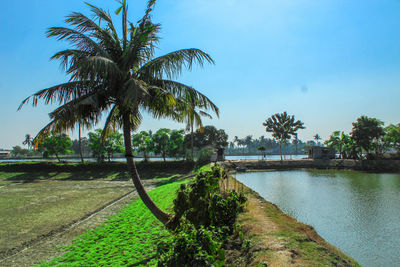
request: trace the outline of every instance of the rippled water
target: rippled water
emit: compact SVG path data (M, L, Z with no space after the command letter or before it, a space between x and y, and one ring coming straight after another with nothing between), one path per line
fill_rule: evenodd
M400 174L375 174L352 171L318 171L314 170L302 171L293 171L241 173L236 175L237 179L257 192L267 200L275 204L286 213L307 224L312 225L323 238L357 261L364 266L400 266Z

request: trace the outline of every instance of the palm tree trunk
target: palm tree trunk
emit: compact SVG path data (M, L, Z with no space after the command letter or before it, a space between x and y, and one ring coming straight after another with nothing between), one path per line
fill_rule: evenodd
M123 114L123 127L125 148L126 158L129 172L131 176L132 181L140 197L144 203L149 209L157 219L165 225L170 220L170 215L163 211L155 204L147 193L141 181L138 173L136 167L135 163L133 159L133 151L131 141L131 124L129 118L129 114Z
M79 148L82 165L84 162L82 150L81 137L81 124L79 123L78 137L79 141Z
M194 160L194 138L193 133L194 135L193 130L193 124L192 122L191 129L191 150L192 160Z

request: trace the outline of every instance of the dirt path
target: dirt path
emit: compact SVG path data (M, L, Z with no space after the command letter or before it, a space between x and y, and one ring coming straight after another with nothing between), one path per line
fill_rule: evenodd
M0 266L31 266L42 261L49 261L54 257L59 256L63 253L58 250L58 246L64 246L72 243L73 240L78 236L84 233L89 229L92 229L99 226L106 221L109 217L113 215L137 198L137 194L136 191L132 191L91 213L87 215L78 221L52 232L50 235L44 236L33 241L27 246L16 251L12 254L0 260ZM146 180L144 183L146 190L150 190L156 187L159 182L158 181ZM131 186L130 184L126 186Z

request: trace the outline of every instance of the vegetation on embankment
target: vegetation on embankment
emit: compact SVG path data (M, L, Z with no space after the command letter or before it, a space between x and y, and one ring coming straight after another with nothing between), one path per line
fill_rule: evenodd
M172 236L161 223L154 217L141 200L137 200L121 211L117 215L113 217L103 226L88 232L79 238L71 245L64 248L66 252L63 256L58 257L47 263L44 263L40 266L53 266L57 264L68 266L126 266L151 265L156 264L155 256L157 251L157 244L161 241L168 241ZM149 193L152 198L161 209L166 210L171 209L173 200L176 196L175 192L185 181L172 181L153 190Z
M293 218L283 213L278 207L273 204L268 202L251 189L241 184L240 186L248 200L247 205L244 212L239 215L238 222L241 226L242 231L244 238L249 244L248 249L232 250L228 251L228 263L234 266L342 266L360 266L359 264L325 241L312 227L299 222ZM233 177L231 185L238 183Z
M268 161L252 160L226 161L219 164L230 170L235 170L238 168L242 169L261 170L271 170L269 169L277 170L300 169L308 168L309 169L344 169L373 172L400 172L400 160L362 160L340 159L323 160L321 159L298 159L294 160L266 160Z

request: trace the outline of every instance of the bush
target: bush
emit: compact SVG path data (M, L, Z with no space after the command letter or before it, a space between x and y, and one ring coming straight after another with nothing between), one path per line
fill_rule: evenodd
M197 229L194 225L189 222L184 222L179 232L177 232L172 242L164 242L159 245L158 250L159 256L158 266L224 266L224 251L221 247L222 243L216 235L214 231L206 229L203 226Z
M244 196L234 191L226 192L221 192L220 183L223 180L228 178L227 174L221 167L213 166L210 171L201 173L197 175L192 183L186 186L182 184L174 202L174 206L175 216L168 226L175 234L173 242L160 244L159 249L159 266L208 266L212 265L217 266L223 264L224 256L222 244L233 232L235 225L237 216L241 210L246 200Z

